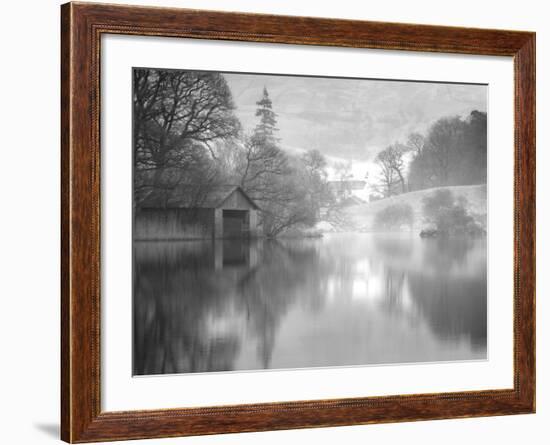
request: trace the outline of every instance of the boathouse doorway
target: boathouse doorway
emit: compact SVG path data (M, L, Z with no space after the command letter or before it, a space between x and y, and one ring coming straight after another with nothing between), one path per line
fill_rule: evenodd
M223 238L241 238L249 236L249 210L229 210L223 209Z

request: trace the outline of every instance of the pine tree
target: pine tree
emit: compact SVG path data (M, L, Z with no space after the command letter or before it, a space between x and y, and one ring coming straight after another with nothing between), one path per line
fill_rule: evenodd
M263 90L262 98L256 103L258 107L256 111L256 116L260 117L260 121L255 128L254 133L254 138L263 142L276 143L279 139L275 137L275 133L278 131L277 124L277 116L272 107L272 102L265 86Z
M246 140L243 160L242 175L240 184L246 192L256 200L263 203L275 199L280 195L278 185L280 178L288 173L288 158L279 146L279 139L274 136L277 131L277 117L272 108L272 103L266 88L264 87L261 99L257 103L256 115L259 119L251 137Z

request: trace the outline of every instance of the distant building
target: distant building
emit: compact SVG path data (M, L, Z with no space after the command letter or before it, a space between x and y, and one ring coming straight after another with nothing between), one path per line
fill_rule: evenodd
M244 191L240 186L228 185L211 187L203 191L201 187L190 185L180 185L169 191L159 190L153 190L140 202L135 211L134 238L138 240L153 239L189 239L212 238L234 238L255 237L261 235L261 228L258 217L259 207Z
M367 182L363 180L355 180L351 179L349 180L340 180L328 181L329 188L338 203L344 204L349 203L350 205L364 203L365 201L359 192L364 192Z

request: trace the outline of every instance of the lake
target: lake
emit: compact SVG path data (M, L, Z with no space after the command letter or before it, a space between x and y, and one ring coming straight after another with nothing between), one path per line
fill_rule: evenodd
M133 369L135 375L363 365L485 359L487 338L486 238L423 239L413 233L328 233L322 238L243 241L235 240L158 242L134 242L134 280Z

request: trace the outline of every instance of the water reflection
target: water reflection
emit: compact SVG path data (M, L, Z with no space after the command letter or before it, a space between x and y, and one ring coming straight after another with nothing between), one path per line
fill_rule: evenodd
M486 357L486 245L484 239L421 239L417 236L398 234L332 234L320 239L245 242L240 240L165 242L139 242L135 244L134 305L134 374L153 374L409 362L476 359Z

